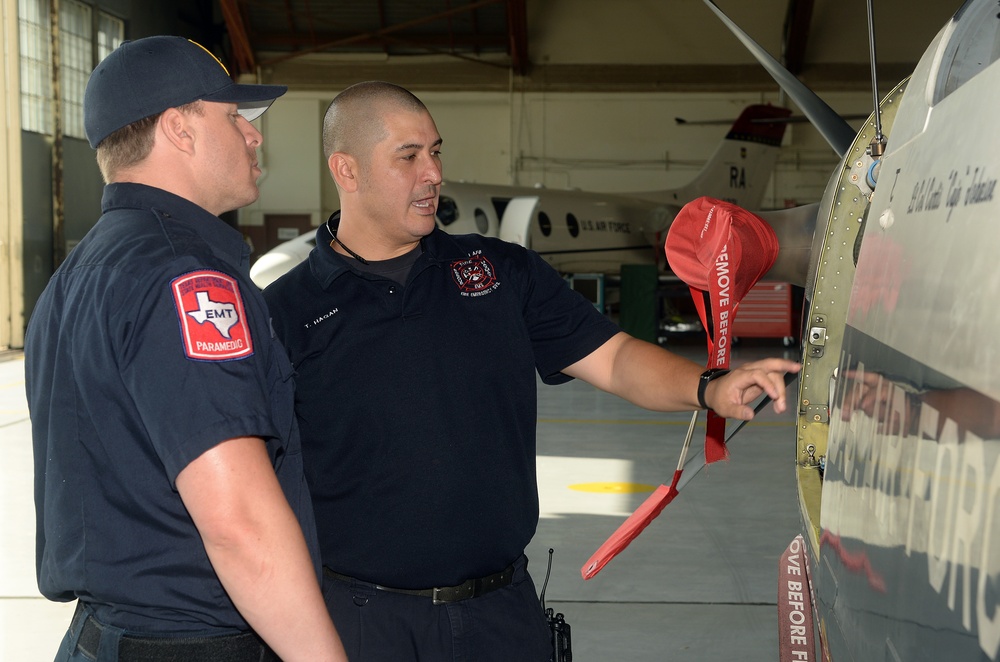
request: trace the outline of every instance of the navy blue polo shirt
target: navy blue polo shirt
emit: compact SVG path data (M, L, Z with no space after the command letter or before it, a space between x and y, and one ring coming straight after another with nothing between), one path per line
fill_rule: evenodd
M535 462L536 371L550 384L570 379L559 371L591 353L619 330L534 253L516 245L477 235L451 236L437 229L422 241L422 251L404 285L354 268L329 246L330 232L321 226L311 256L264 291L276 328L297 371L296 406L324 564L343 574L399 588L445 587L501 570L520 555L536 529L538 510Z
M79 597L91 604L101 621L120 627L158 633L224 633L248 628L215 575L200 537L177 492L175 478L194 459L224 440L246 436L264 437L280 483L302 526L319 571L314 521L302 467L300 441L294 411L292 370L282 348L270 330L266 305L248 275L248 251L240 233L195 204L165 191L137 184L111 184L104 190L102 217L52 277L33 311L25 341L26 386L34 440L38 583L43 596L64 602Z

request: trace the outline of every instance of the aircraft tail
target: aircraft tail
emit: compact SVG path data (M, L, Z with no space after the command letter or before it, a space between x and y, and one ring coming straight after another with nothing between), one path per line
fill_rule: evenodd
M750 210L760 209L766 188L774 169L787 123L783 120L791 115L790 109L757 103L744 109L714 153L694 180L679 189L666 193L648 193L639 195L644 198L661 202L682 205L698 197L707 196L733 203Z

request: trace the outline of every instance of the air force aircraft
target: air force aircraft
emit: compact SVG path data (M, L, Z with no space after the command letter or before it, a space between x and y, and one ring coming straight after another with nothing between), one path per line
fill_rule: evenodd
M1000 6L996 0L967 0L931 42L912 74L883 97L859 134L839 123L830 109L734 26L730 25L842 157L819 205L795 212L803 223L766 218L778 231L783 261L790 250L805 264L802 353L796 412L794 467L803 534L781 559L778 592L781 660L886 661L1000 660L1000 367L1000 315L995 306L1000 297L1000 119ZM750 163L758 142L742 140L738 121L719 149L730 155L713 157L703 176L681 191L660 195L606 196L449 183L442 189L441 222L450 231L494 233L540 250L558 268L569 271L606 268L641 255L651 258L677 207L703 194L729 200L753 210L760 202L735 193L758 193L767 177ZM727 22L712 0L702 0Z
M531 248L562 273L617 273L622 264L663 263L663 239L672 219L684 204L703 194L754 209L759 208L775 166L790 110L770 105L752 105L743 110L702 170L690 183L676 190L615 194L444 181L436 215L438 226L452 234L476 233L498 237ZM313 231L278 246L260 257L251 268L251 278L262 288L307 257L315 241ZM812 233L789 227L798 237L788 237L786 242L808 248Z
M1000 367L1000 315L994 306L1000 298L1000 114L1000 7L996 0L968 0L937 34L910 77L884 96L861 132L848 142L830 141L843 157L818 208L804 308L802 361L797 408L795 460L803 536L788 549L808 557L804 569L793 553L779 567L779 640L783 642L782 660L1000 660ZM817 102L777 70L773 74L802 109ZM776 64L735 28L769 71ZM804 626L814 614L817 628Z

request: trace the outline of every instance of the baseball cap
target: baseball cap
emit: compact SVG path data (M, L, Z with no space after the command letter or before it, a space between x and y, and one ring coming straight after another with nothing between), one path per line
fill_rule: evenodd
M237 104L239 113L249 121L259 118L275 99L288 91L284 85L247 85L234 83L224 65L204 47L195 42L179 36L153 36L131 41L125 41L99 64L88 81L84 99L84 125L89 144L94 148L110 134L132 123L174 107L178 107L199 100Z

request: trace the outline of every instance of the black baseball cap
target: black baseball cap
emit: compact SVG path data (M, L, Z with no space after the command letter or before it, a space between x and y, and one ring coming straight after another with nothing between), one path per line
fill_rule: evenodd
M153 36L131 41L125 41L99 64L88 81L84 99L84 125L89 144L94 148L111 133L141 119L199 100L237 104L239 113L249 121L259 118L275 99L288 91L284 85L250 85L234 83L224 65L204 47L195 42L179 36Z

